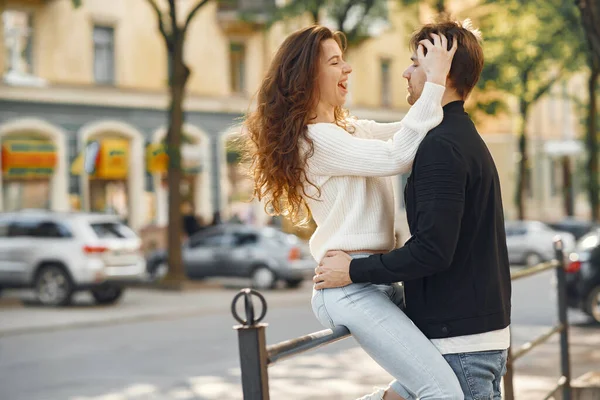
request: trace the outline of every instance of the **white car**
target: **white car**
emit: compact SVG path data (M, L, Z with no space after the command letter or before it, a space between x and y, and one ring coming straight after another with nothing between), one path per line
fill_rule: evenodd
M11 213L0 214L0 288L33 288L40 303L47 305L64 305L69 303L74 292L81 290L90 290L97 303L104 304L114 304L121 296L126 284L143 280L146 275L146 262L141 250L141 239L115 216L101 214L40 211L23 211Z
M554 230L544 223L537 221L512 221L505 224L506 231L508 254L510 263L520 265L533 266L545 261L551 260L555 258L555 254L553 245L555 237L560 236L563 242L565 254L574 249L575 243L575 238L571 233L558 231Z

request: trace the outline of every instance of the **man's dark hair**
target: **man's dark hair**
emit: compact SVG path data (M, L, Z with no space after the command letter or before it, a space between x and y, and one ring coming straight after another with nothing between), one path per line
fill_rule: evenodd
M466 99L478 81L483 68L484 60L483 50L481 44L482 40L480 31L472 27L470 19L463 22L450 20L446 15L436 22L425 25L421 29L414 33L410 41L411 50L416 51L420 41L424 39L431 39L431 33L442 34L448 39L448 50L452 47L454 40L458 40L458 47L454 56L449 76L452 86L463 99Z

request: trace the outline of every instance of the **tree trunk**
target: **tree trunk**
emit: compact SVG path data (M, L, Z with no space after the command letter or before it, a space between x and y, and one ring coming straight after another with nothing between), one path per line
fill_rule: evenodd
M600 75L600 65L592 65L592 69L588 83L588 92L589 98L588 109L587 128L586 137L588 153L588 161L587 165L588 173L588 194L592 220L597 222L600 221L598 162L597 113L597 95L596 90L598 79Z
M572 175L571 160L569 156L564 156L562 159L563 190L563 202L565 215L570 217L574 216L574 197L572 179Z
M435 7L437 13L442 13L446 12L445 4L445 0L436 0Z
M578 6L580 10L584 29L586 33L587 38L593 58L600 59L600 3L596 0L575 0L575 2Z
M527 117L529 104L521 100L520 104L521 124L521 130L519 140L519 150L520 156L516 193L515 199L518 210L518 220L525 220L525 194L527 187L527 176L528 172L527 167L528 163L527 144Z
M310 10L311 16L313 20L313 24L318 25L319 23L319 8L317 5L316 8Z
M169 220L167 232L168 259L169 271L164 280L169 284L181 284L186 278L184 267L182 262L181 239L183 231L181 208L181 197L180 185L182 177L181 160L181 150L183 119L183 103L185 88L189 75L189 69L183 62L183 34L175 35L172 55L169 54L173 61L172 79L170 85L171 102L170 109L169 127L167 135L167 146L169 157L168 174L167 178L168 186L168 212Z

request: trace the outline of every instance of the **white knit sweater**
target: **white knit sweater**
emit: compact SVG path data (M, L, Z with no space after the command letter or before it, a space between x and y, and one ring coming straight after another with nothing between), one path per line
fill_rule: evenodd
M368 120L348 120L355 130L352 134L332 123L316 123L308 126L308 135L314 142L314 153L308 160L307 176L320 190L320 198L314 187L305 184L307 194L317 199L306 198L317 228L310 240L311 254L319 262L328 250L354 251L359 250L374 250L391 251L394 246L394 197L391 176L410 171L417 150L425 135L442 121L443 113L441 102L445 87L427 82L421 96L401 122L389 123L378 123Z

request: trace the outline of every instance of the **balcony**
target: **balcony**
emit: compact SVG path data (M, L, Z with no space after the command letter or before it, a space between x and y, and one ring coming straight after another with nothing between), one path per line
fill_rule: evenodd
M270 13L275 7L275 0L218 0L218 11L217 15L220 26L226 33L239 35L250 34L265 26L269 20Z

